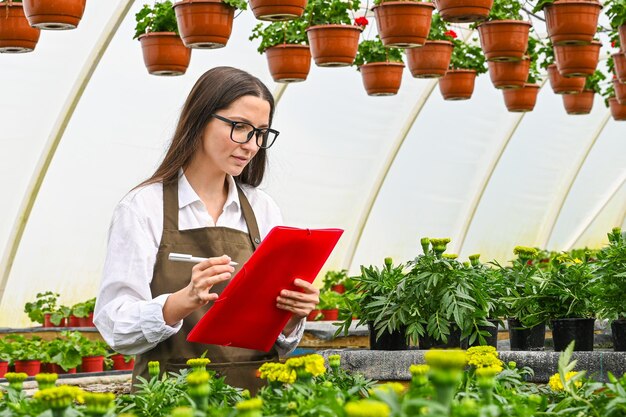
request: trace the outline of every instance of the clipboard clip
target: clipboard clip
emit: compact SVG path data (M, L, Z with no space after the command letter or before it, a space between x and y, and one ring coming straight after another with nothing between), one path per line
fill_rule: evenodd
M309 235L309 237L312 233L310 229L308 228L305 230L307 231L307 235Z

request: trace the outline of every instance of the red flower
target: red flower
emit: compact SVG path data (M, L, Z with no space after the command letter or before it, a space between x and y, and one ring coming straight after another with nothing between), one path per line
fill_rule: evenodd
M611 45L613 48L616 47L616 43L617 42L613 41L612 40Z
M532 266L533 265L533 261L531 260L527 260L526 265Z
M369 22L365 16L361 16L361 17L356 18L354 22L356 26L357 25L363 27L367 26Z
M457 33L452 30L449 30L444 33L444 36L448 36L454 39L458 38L457 37Z

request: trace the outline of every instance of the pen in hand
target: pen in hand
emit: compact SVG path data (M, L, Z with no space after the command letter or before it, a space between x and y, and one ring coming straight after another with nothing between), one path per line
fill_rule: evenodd
M176 261L192 263L197 263L202 262L208 259L208 258L199 257L195 257L189 254L173 253L169 253L168 259L171 261ZM232 261L228 264L231 266L236 266L239 264L236 262Z

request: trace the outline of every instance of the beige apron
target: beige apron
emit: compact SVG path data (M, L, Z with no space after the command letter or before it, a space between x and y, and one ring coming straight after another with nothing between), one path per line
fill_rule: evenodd
M199 257L216 257L226 254L239 264L235 268L234 276L251 255L261 241L257 223L251 207L241 189L237 186L240 204L249 233L226 227L208 227L186 230L179 230L178 225L179 202L178 197L178 179L163 184L164 200L164 222L163 233L156 259L151 287L153 297L168 293L173 293L189 285L193 264L189 263L168 261L169 252L192 254ZM256 377L256 370L265 362L279 360L275 348L265 352L241 348L186 342L187 335L213 303L210 303L187 316L179 332L143 354L137 356L133 373L133 384L139 374L148 380L148 361L160 361L162 372L178 371L186 367L187 359L200 357L204 351L211 362L208 368L215 371L218 376L225 376L229 385L250 389L254 394L265 382ZM220 294L226 286L227 282L214 286L210 291Z

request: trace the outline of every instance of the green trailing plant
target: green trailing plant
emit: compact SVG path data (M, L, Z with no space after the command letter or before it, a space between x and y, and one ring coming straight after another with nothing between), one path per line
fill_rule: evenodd
M260 44L257 49L260 54L269 48L275 46L284 44L303 45L308 44L308 38L305 30L307 27L307 21L302 18L284 22L275 22L267 24L260 23L253 28L252 33L248 40L260 39Z
M626 319L626 306L624 302L626 298L626 238L620 228L616 227L608 234L609 244L598 252L597 267L594 272L597 278L600 289L597 294L596 302L599 308L598 315L609 320Z
M50 320L52 324L59 325L63 319L69 317L70 312L70 308L59 304L58 302L59 294L51 291L47 291L42 293L37 293L35 301L26 303L25 305L24 312L27 313L31 321L44 324L44 315L50 314Z
M179 34L176 17L172 2L170 0L158 1L152 6L145 4L140 11L135 14L136 23L134 39L136 39L143 34L153 32L172 32Z
M626 2L623 0L607 0L604 5L604 11L610 21L610 24L613 29L617 29L621 26L626 24Z
M378 35L377 34L374 40L364 40L359 43L357 53L353 65L357 67L366 64L382 62L403 62L402 55L402 50L397 48L386 48L383 44Z
M523 16L521 14L523 3L517 0L494 0L493 5L491 9L487 21L503 20L523 20Z
M88 317L95 309L96 299L95 297L86 301L75 304L71 307L71 314L75 316L75 317L84 318Z
M538 39L533 36L529 36L528 44L526 54L530 60L529 71L527 82L531 84L535 84L539 82L541 78L541 73L539 69L539 51L541 47L541 43Z
M462 69L475 70L477 75L479 75L487 72L487 68L484 56L482 50L478 45L467 43L459 39L454 39L453 42L454 47L451 58L450 65L450 69Z
M602 84L606 79L606 77L602 71L596 70L592 75L587 77L585 83L584 90L591 90L598 94L602 94Z
M441 17L439 13L433 13L431 23L429 34L427 40L441 40L452 41L458 37L456 32L449 29L445 21Z
M557 0L537 0L537 2L534 6L532 10L533 13L541 12L546 5L554 3Z
M548 66L555 64L555 57L553 47L549 39L544 41L539 41L539 44L537 46L537 54L538 64L540 68L547 71Z
M350 25L352 22L350 15L350 11L354 12L359 10L360 6L360 0L350 0L346 1L340 0L309 0L304 12L302 19L307 22L309 26L328 24L343 24Z

